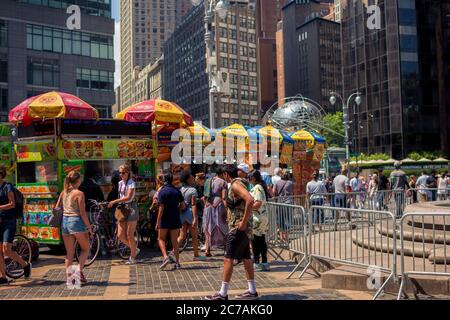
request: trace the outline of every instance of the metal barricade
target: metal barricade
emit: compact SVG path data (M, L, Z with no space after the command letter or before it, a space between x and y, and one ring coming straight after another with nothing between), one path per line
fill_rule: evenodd
M401 252L400 269L401 283L397 298L399 300L404 296L408 297L406 290L407 283L412 283L410 276L418 275L440 277L450 277L450 213L438 212L430 213L408 213L403 216L400 221L400 244ZM417 297L417 288L413 285L413 292L416 299Z
M376 271L390 273L387 278L375 294L374 299L378 297L391 279L396 280L396 256L397 252L396 239L396 218L391 212L360 209L341 208L324 206L312 206L308 214L308 252L303 261L307 263L298 278L302 278L306 271L311 269L320 276L319 272L312 265L313 260L320 261L335 262L341 264L366 267ZM392 239L383 237L384 229L388 229L395 234Z
M268 232L266 236L270 254L276 259L284 260L281 255L283 251L286 251L302 255L304 260L307 253L307 230L305 209L300 206L279 203L267 202L266 204L266 210L268 213L269 221ZM291 275L298 269L297 265Z

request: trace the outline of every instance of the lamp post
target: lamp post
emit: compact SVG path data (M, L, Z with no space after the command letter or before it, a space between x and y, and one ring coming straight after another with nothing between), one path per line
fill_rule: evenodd
M331 92L330 102L333 107L336 103L338 97L341 100L343 107L344 124L345 136L346 158L346 161L348 165L347 176L350 177L350 152L349 129L349 123L350 125L349 116L349 109L350 103L353 98L358 107L362 101L360 92L355 92L349 96L346 103L344 103L344 100L341 95L335 92Z
M212 22L214 17L214 13L218 14L219 18L224 19L227 15L230 4L228 0L204 0L205 10L205 36L207 73L209 81L209 103L210 125L211 130L215 128L215 113L214 96L218 93L218 69L216 64L211 61L214 56L213 50L215 37L212 31ZM203 2L199 0L194 0L193 5L199 5Z

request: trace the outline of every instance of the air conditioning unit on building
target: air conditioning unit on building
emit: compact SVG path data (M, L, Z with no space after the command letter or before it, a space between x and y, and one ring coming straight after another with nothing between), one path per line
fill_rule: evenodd
M255 1L249 1L248 5L248 9L254 11L256 10L256 5Z

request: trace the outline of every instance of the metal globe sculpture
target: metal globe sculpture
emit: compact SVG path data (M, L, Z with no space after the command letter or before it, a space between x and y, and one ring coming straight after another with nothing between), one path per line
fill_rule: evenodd
M302 96L297 96L285 99L284 98L284 103L280 108L277 103L271 107L264 117L266 121L270 121L274 126L284 130L291 131L303 129L317 130L317 124L319 124L324 113L323 108L313 101Z

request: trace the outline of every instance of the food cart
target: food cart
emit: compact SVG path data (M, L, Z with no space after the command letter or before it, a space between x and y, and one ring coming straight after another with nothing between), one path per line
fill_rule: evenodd
M301 130L292 134L291 137L294 141L292 170L295 182L294 189L294 195L302 195L306 193L306 185L311 179L312 173L320 170L320 163L323 158L326 147L326 142L324 138L312 132Z
M127 162L131 164L137 184L136 197L141 213L146 212L149 204L148 197L148 187L150 180L155 174L155 163L156 147L151 135L151 125L147 123L132 123L120 120L83 120L58 118L35 122L28 125L18 124L17 133L17 140L14 144L17 160L17 188L23 193L26 200L25 204L22 234L41 243L49 245L58 245L62 243L60 230L49 226L48 221L58 196L62 189L65 176L72 170L78 170L83 175L87 169L95 172L95 179L105 194L105 199L111 188L111 177L121 164Z
M116 114L116 119L124 120L135 123L151 123L153 126L154 138L157 142L157 162L158 172L162 172L167 169L172 169L171 160L171 154L173 147L179 143L179 141L172 141L172 133L177 129L193 125L193 120L191 116L179 106L176 103L159 99L152 99L137 103L127 108Z

